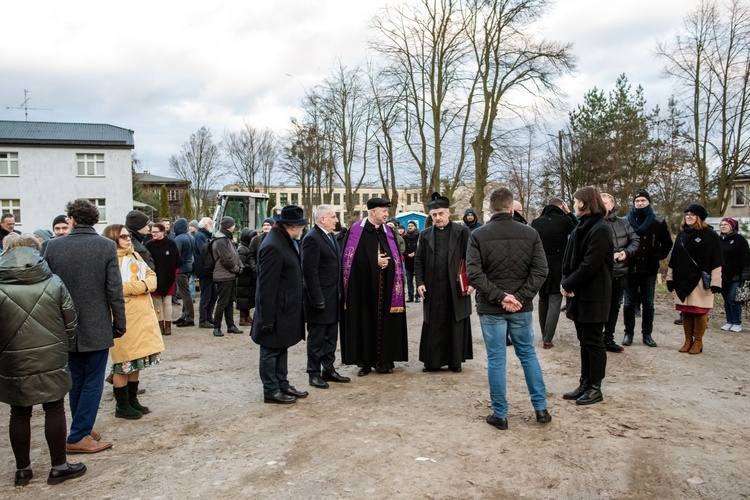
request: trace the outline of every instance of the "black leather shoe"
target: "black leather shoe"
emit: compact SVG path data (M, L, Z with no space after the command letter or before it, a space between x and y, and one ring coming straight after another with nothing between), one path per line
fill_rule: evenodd
M77 478L85 474L86 470L86 466L82 463L68 463L69 468L65 470L61 470L51 469L48 477L47 484L50 485L54 485L59 484L69 479Z
M650 347L657 347L657 343L655 342L650 334L646 334L648 335L643 335L643 343Z
M173 325L178 327L182 326L185 322L184 318L181 318L173 322Z
M624 348L613 341L615 340L605 340L604 344L606 351L610 352L619 353L623 352Z
M622 344L624 346L628 346L632 345L633 339L633 335L631 334L625 334L623 339Z
M329 385L320 375L311 375L309 378L309 384L310 386L322 389L326 389L330 386Z
M568 400L576 400L580 397L585 394L589 387L589 381L583 378L581 378L579 382L579 386L572 391L563 394L563 399Z
M215 326L213 322L205 321L199 323L199 328L213 329Z
M323 379L324 381L340 383L347 383L351 381L351 378L342 376L335 371L330 373L323 373Z
M576 405L588 405L596 403L603 401L603 396L601 390L601 386L599 385L592 384L586 392L580 397L576 401Z
M508 425L507 418L502 418L498 417L493 414L491 414L486 417L486 422L500 430L508 430Z
M30 481L33 477L33 471L30 469L23 470L17 470L15 474L15 478L14 485L17 487L23 487L28 485Z
M292 396L296 398L303 398L307 397L309 393L306 391L300 391L290 385L286 389L282 389L282 392L286 394L287 395Z
M462 370L461 366L456 366L458 367L449 367L450 370L455 373L459 373L463 371Z
M195 326L195 322L193 321L185 321L183 322L175 325L178 327L191 327Z
M271 395L264 395L264 403L279 404L290 404L295 403L297 398L291 395L286 394L280 391L276 393Z
M242 329L241 331L236 325L232 325L232 326L227 328L227 333L237 334L241 334L244 333Z
M371 373L372 369L371 367L362 367L358 372L358 376L361 377L365 376Z
M545 410L537 410L535 411L536 415L536 421L540 423L547 423L551 421L552 419L551 415L549 414L547 409L543 409Z
M213 331L213 335L216 337L223 337L224 335L221 330L222 329L218 328L215 327Z

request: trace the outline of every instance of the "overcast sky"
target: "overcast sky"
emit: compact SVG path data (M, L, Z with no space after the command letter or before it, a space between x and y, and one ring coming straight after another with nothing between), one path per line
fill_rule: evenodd
M209 127L218 143L225 130L237 130L245 120L259 128L268 126L281 133L287 129L290 116L301 114L296 106L306 87L312 87L326 77L337 56L347 65L364 61L369 21L388 0L183 1L177 2L135 0L130 2L36 0L3 2L0 47L0 120L24 120L24 111L10 108L22 105L24 88L30 90L28 107L51 110L29 110L29 121L105 123L135 130L136 153L150 172L169 176L168 159L202 124ZM594 0L558 0L538 29L546 38L573 42L578 62L578 72L561 82L571 108L593 87L610 90L619 74L625 73L633 85L643 84L648 105L664 105L671 92L671 82L661 78L661 61L654 56L656 41L671 40L688 12L696 7L697 0L632 0L625 2Z

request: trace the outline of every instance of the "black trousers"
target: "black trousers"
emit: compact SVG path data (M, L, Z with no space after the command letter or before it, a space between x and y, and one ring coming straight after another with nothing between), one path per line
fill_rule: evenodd
M599 385L605 376L607 357L604 345L603 331L604 323L583 323L575 322L575 326L578 339L580 343L581 355L581 376L589 380L592 384Z
M561 310L562 300L563 296L559 293L544 293L540 291L539 294L538 313L540 325L543 335L543 342L551 342L555 334Z
M233 315L233 303L235 299L235 280L231 280L229 281L225 281L215 282L217 293L216 307L213 318L215 327L220 328L223 315L227 328L235 326Z
M214 309L217 299L217 291L212 277L205 277L200 279L199 321L203 322L207 320L213 321L213 315Z
M45 435L50 455L52 467L66 464L66 442L67 430L64 399L42 404L45 414ZM17 469L24 469L30 465L31 427L32 406L25 407L11 405L9 429L9 435L13 452L15 457Z
M194 305L191 297L189 283L190 273L179 273L176 278L176 282L182 302L182 308L181 319L190 322L194 321Z
M626 284L627 274L618 278L614 278L612 284L611 302L609 316L604 328L604 335L606 339L614 335L617 325L617 321L619 316L619 312L623 297L624 291Z
M306 341L307 347L307 373L312 375L317 374L333 373L335 370L334 365L338 334L338 322L330 324L320 324L308 323L307 327L308 337Z

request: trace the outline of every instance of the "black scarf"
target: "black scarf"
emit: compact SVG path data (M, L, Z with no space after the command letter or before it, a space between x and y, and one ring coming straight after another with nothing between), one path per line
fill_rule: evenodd
M633 207L628 214L628 220L635 232L639 235L644 234L649 228L654 221L656 216L651 205L650 204L642 208Z

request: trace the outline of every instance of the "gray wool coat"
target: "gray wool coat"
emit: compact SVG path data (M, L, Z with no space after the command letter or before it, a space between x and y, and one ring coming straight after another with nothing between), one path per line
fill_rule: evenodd
M87 352L108 349L114 345L113 329L126 329L126 319L122 282L115 242L99 235L92 226L76 224L67 236L50 240L44 251L44 257L53 273L58 275L69 291L78 314L78 325L75 332L75 341L70 348L70 352Z

